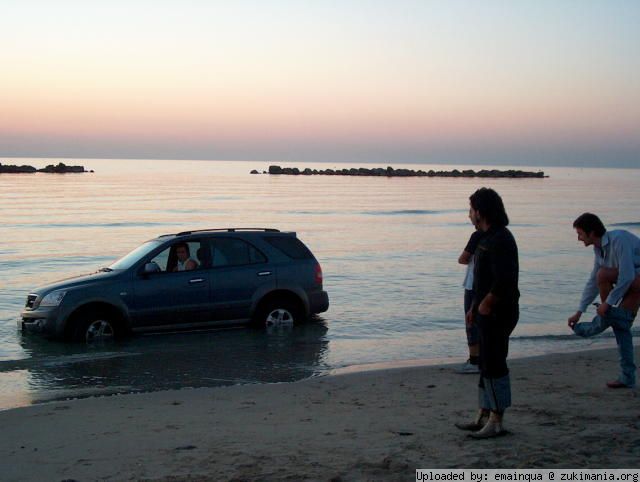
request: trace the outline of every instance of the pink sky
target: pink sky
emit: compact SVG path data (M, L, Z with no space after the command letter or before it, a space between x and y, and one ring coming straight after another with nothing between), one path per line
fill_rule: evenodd
M294 155L298 160L384 160L439 162L482 162L488 157L501 161L554 162L554 147L560 160L640 165L640 91L637 87L640 61L631 46L640 44L637 27L640 9L635 2L524 2L506 8L502 2L485 2L481 8L465 2L346 2L340 6L306 6L283 0L266 7L250 0L223 7L211 3L133 2L126 16L121 15L125 3L99 7L68 1L52 4L27 1L10 7L0 21L0 60L4 65L0 95L0 156L156 157L268 159Z

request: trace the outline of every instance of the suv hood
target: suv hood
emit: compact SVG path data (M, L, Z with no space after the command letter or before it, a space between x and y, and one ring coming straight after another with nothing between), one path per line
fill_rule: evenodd
M94 273L83 275L75 276L64 279L45 285L40 286L33 290L32 293L40 295L56 290L65 289L65 290L74 288L80 286L88 285L97 282L106 280L118 276L122 271L99 271Z

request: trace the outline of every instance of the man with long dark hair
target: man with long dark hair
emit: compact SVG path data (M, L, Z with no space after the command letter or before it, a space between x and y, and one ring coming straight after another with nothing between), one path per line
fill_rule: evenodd
M507 228L509 221L502 199L493 189L481 188L470 196L470 215L484 235L476 250L474 276L474 300L466 318L467 323L477 325L479 331L480 349L479 411L474 422L455 425L460 429L472 431L471 437L479 439L499 436L506 433L502 425L505 410L511 405L511 394L509 372L506 361L508 353L509 337L516 325L519 317L519 302L518 277L519 273L518 250L514 237Z
M615 334L620 356L620 374L617 380L606 382L609 388L630 388L635 386L635 376L636 368L634 361L631 327L640 305L640 238L625 230L617 230L607 231L603 223L594 213L584 213L575 220L573 224L579 239L586 246L594 246L594 265L590 276L584 289L578 311L568 319L568 324L578 336L589 337L600 333L611 326ZM598 294L601 301L597 309L597 314L591 322L578 322L581 316Z

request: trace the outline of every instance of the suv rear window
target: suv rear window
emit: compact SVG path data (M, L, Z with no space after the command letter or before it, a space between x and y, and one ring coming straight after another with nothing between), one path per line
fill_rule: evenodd
M274 236L272 237L264 237L265 242L266 241L285 255L293 259L311 259L313 256L307 247L297 238L288 236L287 237L281 236Z

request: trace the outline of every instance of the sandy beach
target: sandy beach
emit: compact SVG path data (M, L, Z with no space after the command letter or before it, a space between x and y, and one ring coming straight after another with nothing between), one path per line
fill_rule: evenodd
M454 375L452 366L410 367L336 375L292 383L158 392L56 402L1 412L0 472L3 480L344 480L414 480L416 468L636 468L640 459L640 401L637 390L610 390L604 384L617 373L617 350L602 350L511 360L514 406L508 412L504 423L512 434L496 440L474 441L453 426L453 422L471 417L476 407L476 375Z

